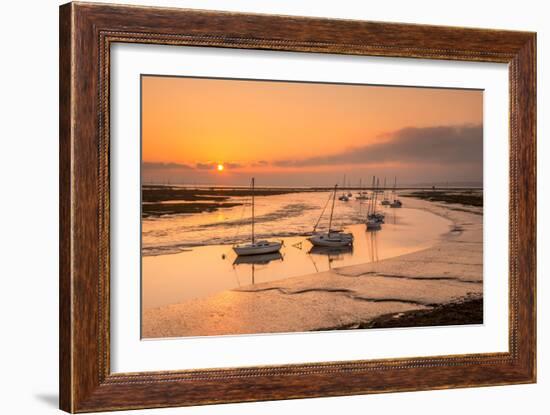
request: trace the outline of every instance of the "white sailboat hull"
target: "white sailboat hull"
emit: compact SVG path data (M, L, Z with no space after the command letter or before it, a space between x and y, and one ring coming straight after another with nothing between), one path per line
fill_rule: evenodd
M350 233L320 233L313 236L307 239L315 246L326 247L336 247L349 246L353 244L353 235Z
M263 241L259 242L234 246L233 249L236 254L240 256L261 255L279 252L282 246L282 242Z

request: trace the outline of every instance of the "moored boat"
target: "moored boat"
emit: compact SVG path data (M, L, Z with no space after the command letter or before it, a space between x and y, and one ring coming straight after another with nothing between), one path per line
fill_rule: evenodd
M279 252L282 246L282 242L278 241L269 241L265 240L255 241L255 220L254 214L255 202L254 198L255 184L255 180L253 177L251 181L252 197L252 204L251 227L252 225L251 234L251 241L252 242L233 246L234 252L239 256L261 255L275 253Z
M236 254L240 256L259 255L274 253L278 253L282 246L282 242L274 241L261 240L261 241L254 242L247 244L243 244L234 246L233 248Z
M381 226L384 222L385 217L384 214L376 211L376 206L379 183L373 175L373 194L371 202L370 202L366 220L366 226L367 230L377 230L381 229Z
M368 219L366 223L366 229L369 230L380 230L381 228L382 222L376 219Z
M315 234L308 239L314 246L325 247L336 247L349 246L353 244L353 236L351 233L347 233L336 231L330 231L328 232Z
M385 222L385 216L383 213L375 212L370 214L369 214L367 218L370 220L376 221L382 224Z
M390 208L401 208L402 206L402 202L397 198L396 189L396 178L395 176L394 182L393 197L393 201L389 204Z
M337 185L335 185L332 197L332 203L330 216L328 230L327 232L316 232L316 229L325 210L326 204L313 230L313 235L307 239L315 246L328 247L335 247L348 246L353 244L353 234L344 232L340 230L336 230L332 229L332 225L334 209L335 199L336 199Z
M369 197L367 193L365 192L364 191L362 185L362 181L360 178L360 181L359 186L360 190L358 194L355 198L357 200L369 200Z
M390 205L390 201L387 197L386 190L386 176L384 179L384 186L383 199L380 204L383 206L387 206Z

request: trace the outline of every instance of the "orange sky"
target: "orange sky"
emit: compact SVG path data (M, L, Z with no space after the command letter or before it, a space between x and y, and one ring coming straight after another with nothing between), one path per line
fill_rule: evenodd
M468 177L468 159L456 161L458 171L439 171L446 166L432 159L428 160L393 157L390 150L377 148L376 153L369 151L376 143L390 146L392 140L424 140L422 133L425 128L472 125L481 126L483 117L482 91L444 89L284 82L227 80L196 78L142 76L142 152L144 181L194 182L244 184L251 175L261 176L267 184L280 184L300 178L316 185L347 172L350 177L358 178L366 173L379 174L416 167L419 173L412 172L410 180L417 181L434 174L445 176L445 180L478 180L480 166L476 166L476 177ZM376 160L355 160L350 164L343 155L336 160L331 156L351 152L358 148L365 149L366 154L378 154ZM401 138L400 131L410 127L417 129L414 138ZM210 165L222 163L227 167L223 173L217 173ZM327 157L330 161L318 161Z

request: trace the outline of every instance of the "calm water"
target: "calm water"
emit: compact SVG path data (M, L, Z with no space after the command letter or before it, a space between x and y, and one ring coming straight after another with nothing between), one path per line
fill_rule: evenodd
M299 193L256 198L256 237L261 238L281 239L285 242L280 254L259 258L237 259L231 248L233 243L247 241L250 237L250 206L248 205L206 213L143 220L142 300L144 308L156 307L203 297L237 287L323 271L333 268L375 261L412 252L429 247L438 241L443 234L449 231L451 223L443 218L421 210L404 207L400 209L378 208L386 214L386 222L378 232L366 232L365 227L361 222L365 217L367 202L351 201L346 203L337 201L335 212L336 225L354 234L355 239L353 249L327 250L313 249L303 235L311 231L330 193ZM321 222L321 230L328 220L326 213L327 219Z

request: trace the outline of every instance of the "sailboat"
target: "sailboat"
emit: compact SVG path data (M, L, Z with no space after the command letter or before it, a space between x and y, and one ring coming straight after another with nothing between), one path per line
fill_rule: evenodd
M341 196L339 198L340 201L345 201L345 202L349 201L349 197L343 192ZM342 187L345 187L346 179L346 175L344 175L343 183Z
M249 243L238 245L234 245L233 248L234 252L239 256L260 255L275 253L279 252L282 246L282 242L269 241L265 240L255 241L255 230L254 211L255 203L254 196L255 184L255 180L253 177L251 181L252 197L252 217L251 224L252 228L251 233L251 242Z
M332 229L332 224L334 209L334 207L338 185L335 185L332 199L332 203L330 216L328 230L327 232L316 233L316 228L319 223L321 218L324 213L324 208L314 228L312 236L307 239L315 246L328 247L339 247L353 245L353 233L345 233L340 230L336 230Z
M358 195L357 197L356 195L356 200L368 200L369 198L367 194L363 191L362 182L361 178L360 180L360 184L359 185L360 191Z
M394 183L393 196L393 200L390 204L390 207L393 208L401 208L402 206L402 202L397 198L396 191L396 177L395 175Z
M390 205L390 202L388 198L387 199L386 186L386 176L384 179L384 197L382 201L381 200L381 205L386 206Z
M367 214L367 219L366 224L367 230L377 230L381 229L381 226L384 222L384 214L376 212L377 193L377 183L375 178L373 175L373 195L369 207Z

